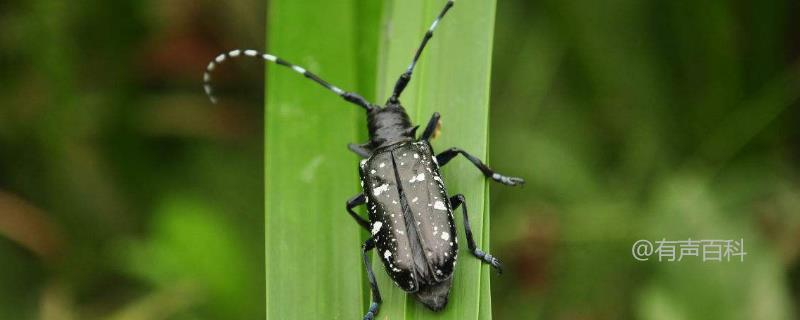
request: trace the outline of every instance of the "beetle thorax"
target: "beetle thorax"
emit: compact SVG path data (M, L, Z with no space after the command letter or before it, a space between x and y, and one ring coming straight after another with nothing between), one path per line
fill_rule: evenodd
M414 140L415 133L408 115L400 104L390 104L383 108L373 108L368 114L368 127L370 138L370 143L373 148L377 148L390 145L401 142Z

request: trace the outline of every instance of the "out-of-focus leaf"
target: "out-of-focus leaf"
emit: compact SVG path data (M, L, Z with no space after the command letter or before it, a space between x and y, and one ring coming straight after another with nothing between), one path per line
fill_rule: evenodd
M198 301L198 305L210 305L212 312L216 312L218 317L244 319L256 317L259 312L260 300L248 293L258 292L257 286L261 285L248 278L253 272L259 262L249 260L237 231L225 218L226 211L218 210L200 200L189 197L175 197L166 200L161 208L156 211L151 227L151 237L142 243L134 243L125 249L129 250L128 267L132 272L153 285L173 293L162 295L170 301L181 300ZM177 290L179 283L181 288L189 286L197 290ZM186 294L183 298L174 295L182 292ZM167 306L171 302L164 301Z
M0 236L7 237L17 242L24 247L46 260L51 260L57 257L60 253L63 243L62 235L56 224L46 215L42 211L26 201L11 194L0 191L0 232Z

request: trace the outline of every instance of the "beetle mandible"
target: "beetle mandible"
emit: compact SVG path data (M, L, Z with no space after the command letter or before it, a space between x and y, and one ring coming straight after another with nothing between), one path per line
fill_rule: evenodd
M287 67L314 81L348 101L366 109L369 140L366 144L348 144L349 149L363 158L359 165L362 193L346 201L346 209L359 225L371 233L371 237L363 244L361 252L371 287L372 303L363 319L372 320L377 314L382 298L367 253L376 248L388 274L397 286L410 293L431 310L440 311L447 303L457 256L458 246L453 211L460 206L463 214L465 236L470 253L501 272L501 264L496 258L477 247L471 231L465 199L460 193L449 197L439 169L460 153L474 164L485 176L503 184L512 186L524 184L524 179L505 176L494 171L477 158L458 148L451 148L435 156L430 141L437 127L441 115L434 113L419 138L416 134L418 126L413 126L399 98L410 80L420 56L440 21L454 5L454 0L449 0L429 28L406 71L397 80L392 94L384 106L372 104L360 95L342 90L303 68L273 55L251 50L234 50L221 54L209 63L204 74L204 88L212 103L216 103L210 83L210 74L218 64L241 55L255 57ZM369 220L364 219L352 209L361 205L367 205Z

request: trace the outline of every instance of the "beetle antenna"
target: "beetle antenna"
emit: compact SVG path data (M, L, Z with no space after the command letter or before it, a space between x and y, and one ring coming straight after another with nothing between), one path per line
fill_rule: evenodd
M301 67L273 55L249 49L247 50L241 50L237 49L219 55L208 64L203 76L204 84L204 89L211 102L217 104L217 99L213 92L211 81L211 74L218 64L221 64L229 58L235 58L243 55L248 57L261 58L262 60L272 62L290 68L294 71L312 80L338 95L347 101L356 104L369 111L373 108L372 104L368 102L365 98L355 93L345 91L333 85L314 74Z
M455 0L448 0L444 7L427 31L419 47L416 52L412 61L405 72L400 77L396 82L392 96L388 99L390 103L397 103L399 97L411 79L412 74L422 52L433 35L433 32L436 28L441 20L454 4Z

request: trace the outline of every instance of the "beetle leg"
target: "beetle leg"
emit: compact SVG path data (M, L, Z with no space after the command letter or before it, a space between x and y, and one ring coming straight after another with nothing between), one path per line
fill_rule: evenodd
M369 150L362 145L352 144L354 143L349 143L348 145L348 149L360 156L361 158L365 158L365 159L369 157L371 153L370 150Z
M522 185L524 182L523 178L505 176L496 172L490 168L479 159L458 148L451 148L435 156L439 166L444 166L453 158L460 153L471 162L487 177L492 179L497 182L510 186Z
M430 138L435 135L434 134L437 128L439 123L440 115L438 112L434 112L425 129L425 130L420 138L420 140L430 140Z
M379 306L382 300L380 294L375 276L373 271L372 266L368 258L367 252L371 250L375 247L374 237L370 237L364 244L362 247L362 256L372 291L372 302L367 313L363 319L366 320L373 320L378 312Z
M464 196L462 194L458 194L450 198L451 207L455 210L461 205L463 214L465 234L470 252L475 256L483 261L483 262L491 264L499 273L502 273L502 265L498 259L488 253L483 251L476 246L469 221L467 207Z
M366 220L357 214L353 209L355 207L364 204L366 199L363 193L353 197L346 202L346 208L349 213L356 221L360 225L366 230L370 230L370 223Z

